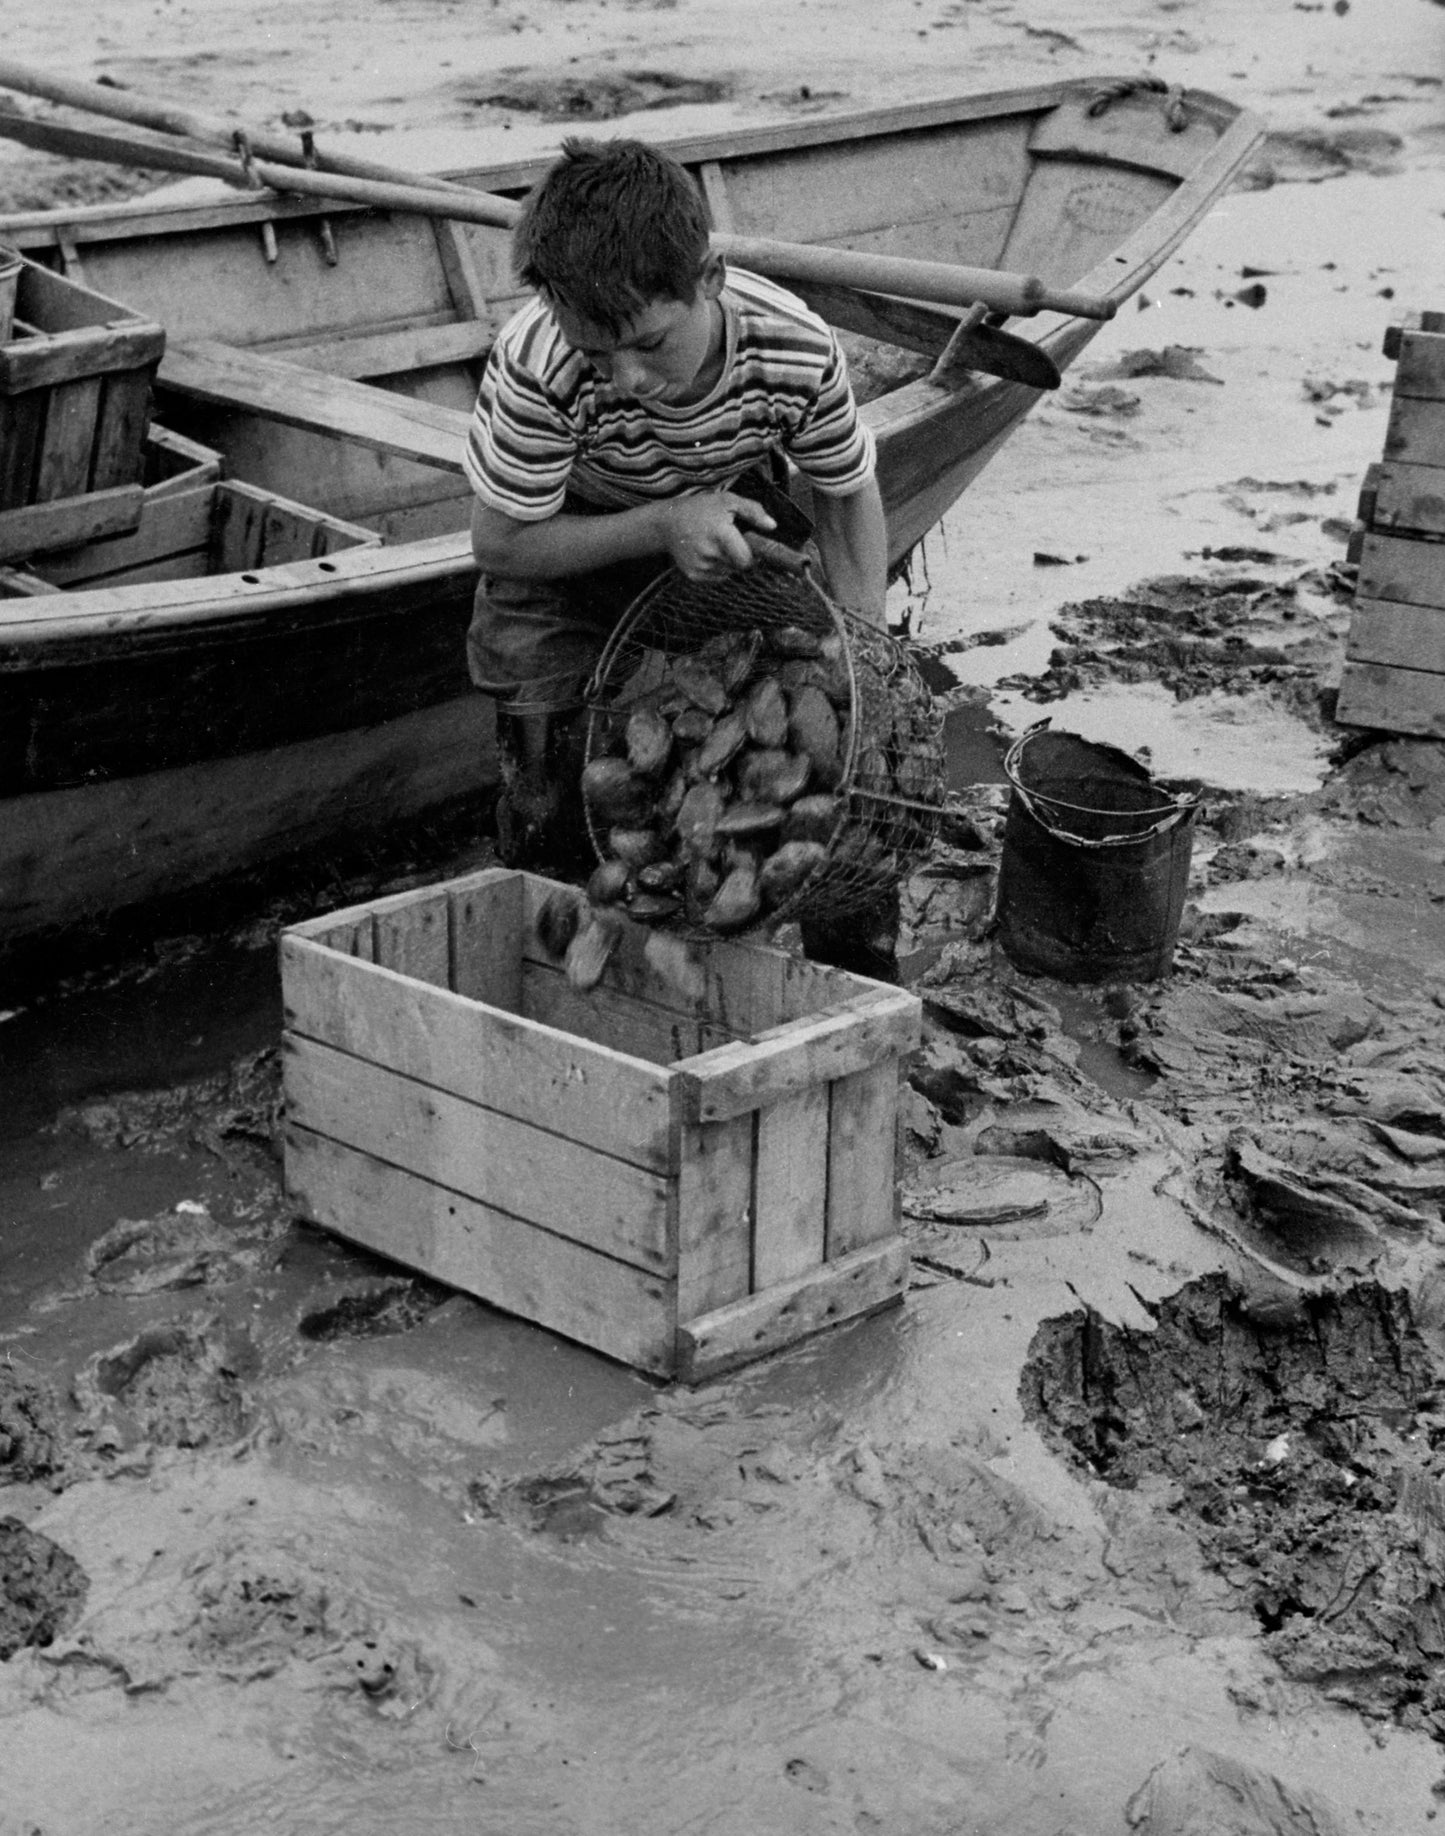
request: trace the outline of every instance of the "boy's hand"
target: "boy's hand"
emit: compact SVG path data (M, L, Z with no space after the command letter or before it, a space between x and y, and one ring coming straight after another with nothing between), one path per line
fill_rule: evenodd
M754 500L725 491L693 493L671 500L662 507L661 540L672 561L687 578L700 581L748 568L754 559L742 532L749 527L766 533L776 529L775 520Z

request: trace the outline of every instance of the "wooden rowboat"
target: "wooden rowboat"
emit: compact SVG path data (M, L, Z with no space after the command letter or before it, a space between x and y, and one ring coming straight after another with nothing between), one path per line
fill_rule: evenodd
M0 217L0 242L166 329L138 526L0 567L0 954L210 888L316 850L402 831L430 812L478 804L489 773L488 705L468 689L462 647L474 583L459 449L482 362L496 331L519 303L504 228L320 199L244 192L212 202L144 202ZM1059 371L1174 250L1233 181L1260 136L1256 123L1216 96L1123 82L1068 83L665 143L695 171L736 248L758 238L1031 275L1096 302L1091 314L1042 310L1008 323L815 276L787 281L842 331L877 442L892 558L901 562L965 489ZM516 199L545 163L525 162L450 175L474 190Z

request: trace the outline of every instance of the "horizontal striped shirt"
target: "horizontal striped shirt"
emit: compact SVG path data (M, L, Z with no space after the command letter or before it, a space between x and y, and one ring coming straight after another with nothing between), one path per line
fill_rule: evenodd
M597 505L620 509L698 489L724 487L771 452L781 452L822 494L847 495L866 483L875 470L873 435L860 419L841 351L830 329L794 296L762 277L730 268L722 298L727 352L719 380L702 400L677 406L639 401L609 384L564 338L540 298L522 309L502 330L488 359L471 424L465 459L466 476L482 503L518 521L539 521L558 513L569 488Z

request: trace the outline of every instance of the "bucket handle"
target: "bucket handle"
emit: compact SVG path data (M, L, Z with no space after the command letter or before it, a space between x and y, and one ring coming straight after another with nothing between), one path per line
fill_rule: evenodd
M1012 790L1031 817L1057 839L1080 848L1094 850L1136 846L1163 834L1194 812L1198 803L1197 796L1175 799L1167 809L1161 807L1159 819L1146 828L1129 834L1094 838L1080 836L1061 826L1057 818L1043 812L1051 807L1051 800L1037 797L1020 782L1017 770L1017 759L1028 739L1049 727L1050 721L1046 717L1032 726L1011 745L1004 761L1004 768Z

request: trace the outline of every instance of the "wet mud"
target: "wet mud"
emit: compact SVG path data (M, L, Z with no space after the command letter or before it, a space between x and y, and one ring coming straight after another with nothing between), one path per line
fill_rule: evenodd
M1270 133L1252 172L1011 440L891 591L890 607L947 705L951 811L937 855L906 889L900 959L925 1015L902 1106L903 1226L914 1260L906 1305L695 1391L660 1385L311 1230L287 1201L278 1151L276 928L288 919L479 864L476 818L379 860L318 864L304 887L257 887L245 921L111 940L10 985L0 1041L0 1833L508 1831L509 1836L956 1836L964 1829L1024 1836L1333 1836L1427 1831L1440 1811L1445 1085L1437 964L1445 960L1445 746L1338 728L1333 697L1350 606L1344 547L1363 468L1379 457L1389 399L1382 327L1427 297L1442 145L1428 3L1196 11L1041 0L898 16L849 4L821 38L812 9L572 4L376 21L365 7L196 8L181 46L110 0L87 0L73 21L73 70L320 132L417 167L462 166L479 123L492 158L545 150L563 124L616 117L693 132L956 91L960 54L985 88L1144 62L1266 109ZM995 932L1008 740L1044 713L1203 786L1182 935L1166 979L1073 986L1020 973ZM0 196L120 196L149 180L14 155L0 163ZM14 55L54 62L53 28L19 20ZM890 379L860 345L864 393Z
M1445 1504L1441 1369L1416 1328L1408 1295L1369 1284L1320 1295L1251 1294L1218 1276L1190 1284L1157 1307L1150 1331L1113 1326L1085 1313L1046 1322L1037 1334L1021 1379L1025 1412L1050 1441L1109 1484L1131 1490L1154 1479L1154 1505L1192 1528L1210 1566L1230 1583L1260 1623L1267 1650L1283 1671L1370 1715L1388 1715L1445 1741L1440 1659L1445 1650Z

